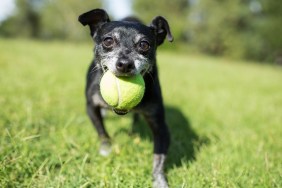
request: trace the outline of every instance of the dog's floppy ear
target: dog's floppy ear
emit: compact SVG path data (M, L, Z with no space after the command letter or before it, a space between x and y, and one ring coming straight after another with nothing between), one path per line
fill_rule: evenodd
M166 37L167 36L168 41L171 42L173 41L173 37L170 31L170 28L168 23L166 19L160 16L158 16L154 18L151 23L150 26L155 32L157 39L157 45L161 45Z
M88 25L90 29L91 33L91 36L93 36L99 27L103 24L110 21L108 14L102 9L96 9L89 11L83 14L78 17L78 21L83 25Z

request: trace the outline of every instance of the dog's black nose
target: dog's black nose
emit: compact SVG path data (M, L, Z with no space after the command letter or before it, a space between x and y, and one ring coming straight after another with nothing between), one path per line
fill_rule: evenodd
M120 61L116 63L116 69L119 71L123 73L128 73L130 72L135 68L134 63L133 61L125 61L127 62L123 61Z

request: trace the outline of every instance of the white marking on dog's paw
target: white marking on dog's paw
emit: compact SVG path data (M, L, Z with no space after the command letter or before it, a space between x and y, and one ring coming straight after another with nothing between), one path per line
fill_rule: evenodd
M99 151L100 155L105 156L107 156L111 153L112 149L111 144L108 142L103 142L102 144L101 142L100 150Z

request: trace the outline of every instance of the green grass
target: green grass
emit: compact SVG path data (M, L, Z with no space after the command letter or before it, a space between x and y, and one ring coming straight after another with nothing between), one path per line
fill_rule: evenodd
M20 40L8 40L0 39L0 187L151 187L152 149L152 137L143 121L135 129L133 135L127 134L131 129L131 115L120 118L110 112L106 121L107 128L113 139L113 153L108 157L99 156L97 136L85 112L84 86L86 69L92 57L92 46L87 44L77 44L54 42L49 43ZM168 158L166 170L171 187L282 187L282 71L281 67L214 58L160 51L158 54L160 75L167 115L166 117L172 134L172 142Z

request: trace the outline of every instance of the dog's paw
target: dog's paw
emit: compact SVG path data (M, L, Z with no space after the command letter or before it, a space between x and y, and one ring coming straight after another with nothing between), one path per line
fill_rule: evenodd
M169 188L167 181L164 175L165 174L160 173L159 174L155 174L153 180L153 188Z
M104 140L106 141L102 141L102 143L101 143L99 151L100 155L104 156L108 156L111 152L112 151L111 142L108 140Z

